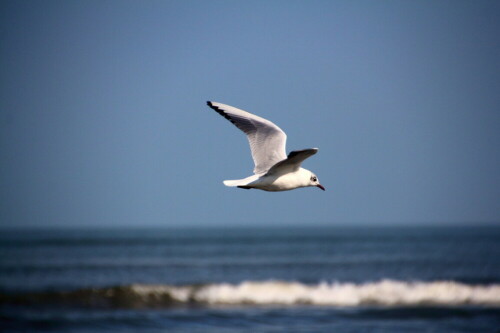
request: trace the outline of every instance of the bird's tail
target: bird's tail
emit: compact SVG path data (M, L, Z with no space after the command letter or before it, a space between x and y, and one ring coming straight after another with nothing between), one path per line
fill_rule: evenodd
M259 178L259 176L257 175L253 175L246 178L237 180L224 180L223 182L225 186L232 187L251 188L251 186L246 186L248 185Z

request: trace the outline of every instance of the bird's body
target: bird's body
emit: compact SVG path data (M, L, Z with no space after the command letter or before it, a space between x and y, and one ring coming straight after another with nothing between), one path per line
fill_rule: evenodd
M313 148L296 151L292 151L288 156L285 154L286 134L277 126L273 123L265 119L242 110L223 104L210 101L206 104L230 121L247 135L255 165L254 171L254 175L238 180L227 180L223 182L227 186L248 189L253 188L268 191L284 191L291 190L302 187L315 186L325 190L316 177L311 171L300 167L303 160L315 154L319 149Z
M292 190L297 188L310 186L310 179L311 171L300 167L297 171L280 174L265 175L260 177L258 175L250 176L257 178L244 186L237 186L243 188L252 188L259 189L272 192L281 191L285 191Z

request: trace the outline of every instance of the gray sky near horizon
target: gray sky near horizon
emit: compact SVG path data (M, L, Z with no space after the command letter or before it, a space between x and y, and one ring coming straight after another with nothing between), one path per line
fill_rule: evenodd
M2 1L0 5L0 226L167 226L342 225L499 224L500 215L500 1ZM311 188L275 193L224 187L221 180L242 178L252 174L253 165L245 136L204 104L208 99L232 105L273 121L288 133L287 151L319 146L320 152L302 165L316 173L327 191Z

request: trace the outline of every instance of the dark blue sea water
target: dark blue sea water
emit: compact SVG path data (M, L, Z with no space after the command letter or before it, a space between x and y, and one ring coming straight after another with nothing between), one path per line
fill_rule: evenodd
M410 227L351 228L174 229L1 230L0 239L0 326L3 331L84 332L441 332L498 332L500 328L500 227Z

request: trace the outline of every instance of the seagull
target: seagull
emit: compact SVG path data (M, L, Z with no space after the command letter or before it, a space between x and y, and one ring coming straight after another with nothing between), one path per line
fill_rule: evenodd
M226 180L222 182L227 186L248 189L258 189L272 192L293 190L297 188L314 186L324 191L325 189L320 183L317 176L310 171L301 167L301 163L309 157L317 153L318 148L312 148L294 151L290 152L287 157L285 148L287 135L279 127L270 121L250 113L231 106L216 102L208 101L207 105L229 121L246 134L250 147L255 166L253 171L254 175L238 180Z

